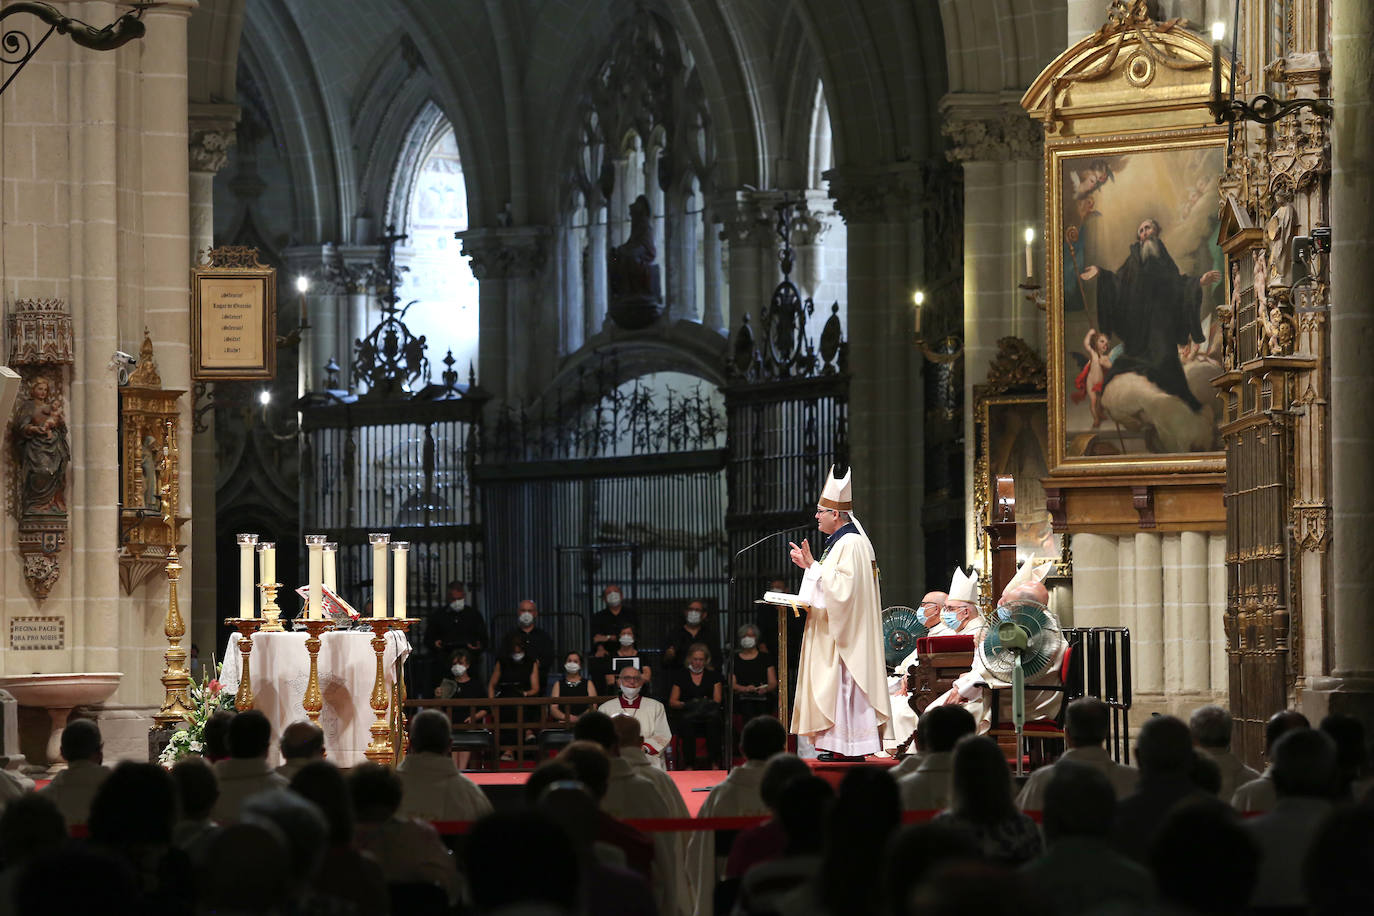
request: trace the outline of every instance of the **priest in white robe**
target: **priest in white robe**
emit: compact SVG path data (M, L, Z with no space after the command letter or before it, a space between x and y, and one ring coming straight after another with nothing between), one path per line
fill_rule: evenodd
M661 770L666 770L663 754L672 736L665 709L660 701L642 695L643 677L640 669L627 666L621 668L618 674L620 695L600 705L598 710L613 718L620 715L632 716L639 721L643 738L642 749L654 766Z
M791 731L810 740L822 754L820 759L859 758L881 751L881 735L891 715L883 648L878 570L873 547L853 514L850 473L837 480L832 469L815 511L818 528L828 538L820 559L813 557L808 541L790 545L792 561L805 571L799 598L809 609L802 645Z
M891 719L884 737L884 747L888 750L911 737L915 730L917 717L909 702L908 669L919 664L917 647L913 646L911 651L894 669L894 673L888 677L888 691L891 698ZM932 591L925 595L917 609L928 635L935 635L931 632L941 622L941 612L948 596L946 592Z

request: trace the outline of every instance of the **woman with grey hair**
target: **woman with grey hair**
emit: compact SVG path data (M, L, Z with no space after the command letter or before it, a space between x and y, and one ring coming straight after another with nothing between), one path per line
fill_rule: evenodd
M771 655L759 648L759 630L754 624L744 624L737 632L737 650L734 656L730 677L730 686L734 696L734 711L746 722L760 715L770 714L774 711L776 703L777 679L776 667Z

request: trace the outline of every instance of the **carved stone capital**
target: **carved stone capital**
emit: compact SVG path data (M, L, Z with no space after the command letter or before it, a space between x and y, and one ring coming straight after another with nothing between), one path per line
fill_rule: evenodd
M499 227L472 229L454 234L462 243L462 254L470 258L473 274L479 281L529 279L538 275L545 265L548 253L548 231L542 227Z
M748 246L765 247L776 243L774 226L775 216L772 206L781 196L761 192L741 191L716 201L711 208L721 224L720 239L734 246Z
M792 218L791 231L791 243L795 246L814 245L821 241L832 222L834 214L827 209L819 209L817 204L803 199L795 210Z
M189 111L188 147L190 171L216 173L227 163L228 149L236 142L236 127L241 113L237 105L192 104Z
M836 210L848 225L857 222L908 222L920 217L923 185L923 169L919 163L902 162L876 167L838 167L824 173Z
M1040 158L1043 147L1043 130L1017 103L968 95L949 95L942 100L941 107L945 117L940 130L952 143L946 154L951 161L1010 161Z

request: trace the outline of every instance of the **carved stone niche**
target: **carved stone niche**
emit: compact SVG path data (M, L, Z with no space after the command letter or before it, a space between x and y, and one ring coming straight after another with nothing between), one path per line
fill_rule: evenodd
M8 321L10 342L9 363L21 376L21 385L14 412L8 423L9 449L13 470L10 476L10 509L17 521L18 541L27 581L36 598L46 599L60 575L60 556L66 540L69 514L66 494L72 456L64 405L67 374L65 367L74 363L74 339L72 322L63 299L19 299Z
M178 399L185 391L163 389L153 354L153 345L146 331L138 363L127 384L120 388L120 539L119 562L121 585L127 595L165 569L172 544L180 540L181 526L190 519L176 515L174 522L175 535L161 513L163 496L174 510L179 504L179 489L177 428L179 420ZM176 543L179 552L186 545Z

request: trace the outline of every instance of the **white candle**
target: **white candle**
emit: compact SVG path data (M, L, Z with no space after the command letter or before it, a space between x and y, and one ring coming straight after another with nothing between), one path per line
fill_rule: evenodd
M324 546L323 581L324 585L337 594L337 543L327 542Z
M406 617L407 590L407 564L408 542L400 541L393 545L394 558L393 575L394 598L392 614L399 619Z
M921 316L924 299L924 292L918 289L913 295L912 299L914 307L915 325L915 330L919 335L921 328Z
M323 619L322 598L323 572L323 550L326 539L325 535L308 535L305 539L308 551L308 618L314 620Z
M369 541L372 545L373 559L373 617L387 617L387 546L389 542L389 535L384 533L369 533Z
M260 584L266 585L271 584L276 584L275 573L275 542L263 542L258 545L259 555L259 569L261 580Z
M1030 277L1034 276L1033 265L1033 244L1035 236L1035 230L1031 227L1027 227L1024 232L1025 250L1025 263L1026 277Z
M1225 36L1225 24L1219 21L1212 22L1211 31L1213 41L1212 48L1210 99L1214 113L1218 115L1217 123L1221 122L1220 112L1222 107L1221 74L1221 60L1222 42Z
M244 618L253 618L256 614L256 604L254 596L254 580L255 562L254 551L259 535L242 533L237 535L237 541L240 547L240 600L239 617Z

